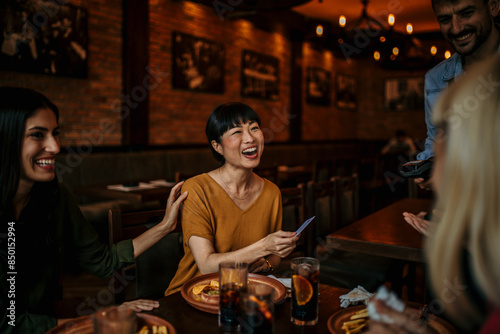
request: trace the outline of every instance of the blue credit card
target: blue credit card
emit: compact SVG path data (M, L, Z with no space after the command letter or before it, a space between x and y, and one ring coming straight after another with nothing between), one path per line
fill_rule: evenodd
M308 219L297 229L296 234L297 235L298 235L312 222L315 218L315 216L312 217Z

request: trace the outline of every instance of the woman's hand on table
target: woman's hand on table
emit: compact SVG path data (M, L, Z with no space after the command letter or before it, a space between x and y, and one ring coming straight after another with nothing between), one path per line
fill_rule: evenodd
M264 239L264 246L267 251L280 257L283 258L290 254L296 246L296 243L300 237L295 235L295 232L286 232L281 230L268 235Z
M172 189L169 195L167 202L165 215L162 221L162 223L166 225L165 228L167 229L168 233L174 230L176 227L178 219L177 219L180 206L182 202L187 198L188 192L186 191L181 194L181 189L184 182L183 181L176 184Z
M404 218L406 222L419 232L427 236L432 222L424 219L424 218L427 213L428 212L421 212L417 214L417 215L406 212L403 213Z
M120 305L120 307L126 307L131 309L136 312L146 311L150 311L154 309L159 307L159 302L154 300L138 299L139 300L128 301L130 302L125 302Z
M370 318L369 328L366 334L388 334L395 333L393 334L407 333L414 334L412 333L425 334L438 334L432 327L427 325L426 321L418 318L419 314L407 308L402 312L397 311L389 307L381 300L371 301L371 303L374 303L377 313L378 313L392 319L393 323L392 324L376 321Z

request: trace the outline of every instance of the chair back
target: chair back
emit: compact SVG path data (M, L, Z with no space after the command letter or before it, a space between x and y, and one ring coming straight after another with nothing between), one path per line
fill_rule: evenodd
M186 181L186 180L202 173L185 173L178 171L176 172L175 173L175 183L181 182L182 181Z
M335 178L337 184L338 194L339 227L341 227L352 223L359 219L359 180L358 176L355 172L354 175Z
M313 166L313 170L312 181L316 182L325 181L329 180L332 176L333 177L336 172L337 164L335 160L331 159L319 159L314 162Z
M259 167L254 169L253 171L258 175L263 178L265 178L277 185L279 186L278 167L279 166L271 166L269 167Z
M133 298L142 298L162 295L170 283L177 270L180 260L184 254L182 242L182 234L180 226L180 220L179 218L176 230L168 234L147 250L136 259L135 268L135 292ZM110 239L110 243L115 243L122 240L134 238L160 222L163 218L165 214L165 210L157 210L128 213L124 213L119 209L113 209L108 211L108 218ZM115 301L122 302L125 298L126 293L125 289L116 289L115 297Z
M309 181L307 185L307 205L310 215L315 215L316 217L315 240L319 239L324 239L328 234L333 232L339 227L338 220L339 213L338 212L338 195L339 197L337 186L338 182L334 179L319 182Z
M306 188L304 184L300 184L296 187L281 188L283 219L282 230L287 231L296 231L307 218L306 199ZM308 226L302 233L302 235L296 245L296 249L292 254L299 252L303 255L308 256L312 256L313 248L312 240L313 242L314 221L312 221L313 226Z

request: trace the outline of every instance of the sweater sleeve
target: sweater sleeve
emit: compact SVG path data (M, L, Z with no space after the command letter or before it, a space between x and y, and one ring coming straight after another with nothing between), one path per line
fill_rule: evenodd
M69 194L65 194L66 191L63 187L62 195L65 199L64 211L65 223L70 225L70 229L68 229L69 237L72 242L71 247L79 264L85 269L99 277L107 277L112 276L113 272L134 263L133 248L132 239L124 240L116 244L109 246L100 242L98 234L91 225L87 222L78 206Z

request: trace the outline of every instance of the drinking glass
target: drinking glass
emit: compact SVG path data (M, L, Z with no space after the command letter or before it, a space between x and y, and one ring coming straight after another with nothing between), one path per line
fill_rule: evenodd
M240 316L239 320L241 327L241 332L247 334L272 334L274 325L274 310L273 297L274 289L268 285L256 283L248 286L247 291L242 293L240 296Z
M126 307L111 306L111 307L102 309L96 312L93 317L94 333L99 334L134 334L136 330L136 315L134 311Z
M319 278L319 271L320 267L318 259L307 257L301 257L292 259L291 265L292 275L292 294L291 321L297 325L316 325L318 321Z
M219 291L220 295L219 306L219 328L224 332L234 332L240 330L240 326L238 321L240 293L246 291L247 286L248 268L248 263L228 262L223 262L219 264Z

